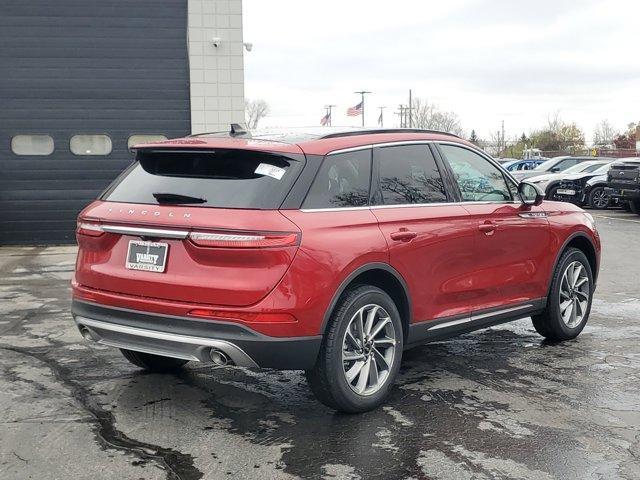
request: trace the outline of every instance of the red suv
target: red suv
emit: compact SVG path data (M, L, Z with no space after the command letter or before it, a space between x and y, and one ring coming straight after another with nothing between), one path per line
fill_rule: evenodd
M119 348L131 363L152 371L175 370L191 360L249 367L305 370L310 387L322 403L340 411L361 412L381 404L394 384L404 349L531 315L535 329L551 341L574 339L587 323L599 265L600 241L591 216L572 204L544 201L534 185L516 182L500 165L473 145L453 135L428 131L402 130L353 131L321 135L295 133L255 137L233 128L230 134L197 136L138 146L136 161L93 203L79 214L77 233L79 248L73 288L72 314L84 338Z

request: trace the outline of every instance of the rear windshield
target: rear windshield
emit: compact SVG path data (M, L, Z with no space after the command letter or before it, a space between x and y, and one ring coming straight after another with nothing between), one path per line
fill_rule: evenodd
M208 152L139 151L135 163L104 192L100 199L107 201L146 204L181 204L207 207L261 209L278 209L303 166L302 157L295 159L267 153L242 150L217 150Z

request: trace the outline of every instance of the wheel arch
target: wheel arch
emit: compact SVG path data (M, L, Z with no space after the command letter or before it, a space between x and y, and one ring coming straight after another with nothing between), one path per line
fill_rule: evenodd
M371 263L359 267L346 277L342 282L334 294L325 312L320 333L324 335L330 318L338 303L345 292L355 285L371 285L379 288L387 293L392 299L396 305L400 314L403 327L403 334L406 341L412 318L412 305L410 296L406 282L399 272L390 265L385 263Z
M593 242L585 232L573 232L565 241L560 249L558 254L555 260L551 274L551 279L564 252L569 248L576 248L584 253L591 267L594 283L596 283L598 274L598 259L595 246ZM551 287L551 280L549 283L549 290Z

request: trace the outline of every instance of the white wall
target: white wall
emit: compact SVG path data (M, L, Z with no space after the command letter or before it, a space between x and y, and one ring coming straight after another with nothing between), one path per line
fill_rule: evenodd
M188 0L188 38L191 90L191 115L192 133L228 130L230 123L244 124L244 80L242 14L242 0ZM216 48L211 41L216 36L223 40Z

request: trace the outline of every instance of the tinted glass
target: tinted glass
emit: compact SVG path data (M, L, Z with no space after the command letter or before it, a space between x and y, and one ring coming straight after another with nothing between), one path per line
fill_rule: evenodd
M459 186L463 201L508 201L512 200L511 192L503 174L500 170L486 159L476 153L464 148L450 145L440 145L454 173L455 178Z
M371 150L363 150L361 151L351 152L326 156L318 173L303 204L303 208L330 208L368 206L371 165Z
M218 150L214 152L137 152L137 162L103 194L103 199L118 202L150 204L189 204L208 207L265 209L274 209L280 206L302 166L301 162L291 159L265 153L239 150Z
M17 155L50 155L54 150L54 141L52 137L48 135L17 135L11 138L11 151Z
M383 205L434 203L447 201L444 185L442 178L429 148L425 145L407 145L407 146L382 147L375 152L378 160L381 195Z
M590 165L585 168L580 171L582 172L589 173L594 172L602 167L602 165L600 164L592 164L594 165Z
M112 143L110 137L106 135L74 135L70 141L70 149L73 154L78 155L108 155L112 150Z
M566 159L559 162L551 168L556 170L557 171L564 171L570 167L574 166L575 165L580 162L576 159Z

